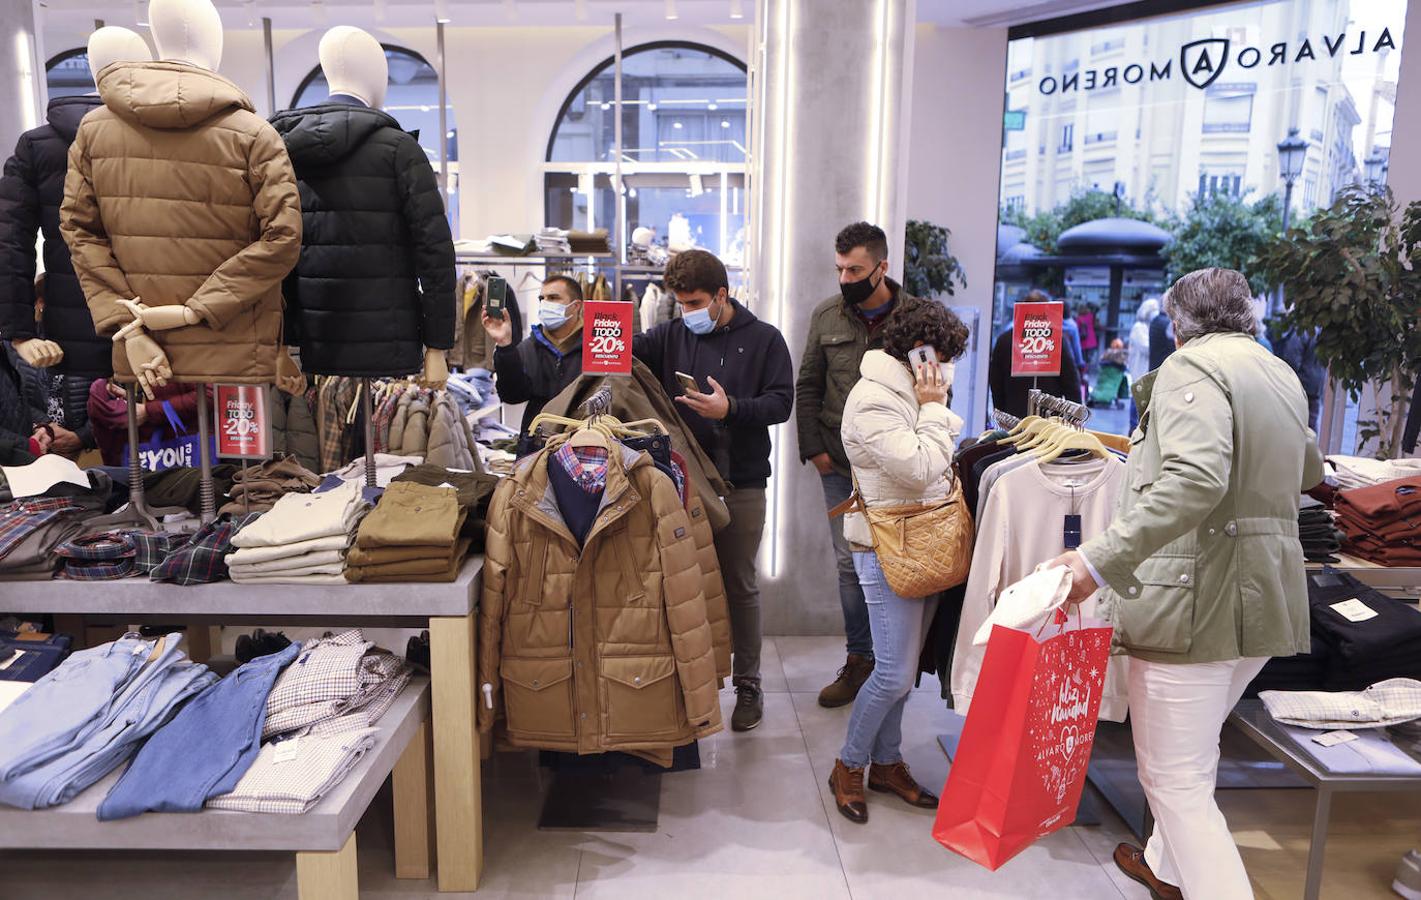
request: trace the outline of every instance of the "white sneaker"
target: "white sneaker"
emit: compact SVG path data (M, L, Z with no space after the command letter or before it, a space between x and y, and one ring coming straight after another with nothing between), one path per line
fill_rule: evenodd
M1395 892L1408 900L1421 900L1421 851L1413 850L1405 854L1398 868L1397 874L1392 886Z

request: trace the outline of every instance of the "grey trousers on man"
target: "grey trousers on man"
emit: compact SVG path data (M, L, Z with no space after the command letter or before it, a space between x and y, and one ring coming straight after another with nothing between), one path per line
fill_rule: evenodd
M735 489L725 499L732 521L715 536L715 547L727 595L732 641L733 663L733 683L759 683L762 641L760 602L756 564L766 516L766 490L762 488Z

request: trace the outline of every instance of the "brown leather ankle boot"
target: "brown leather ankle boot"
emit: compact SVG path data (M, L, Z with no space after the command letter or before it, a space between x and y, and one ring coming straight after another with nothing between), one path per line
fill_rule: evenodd
M1154 874L1146 862L1144 851L1139 847L1122 842L1114 851L1114 860L1121 871L1131 879L1147 887L1150 891L1152 900L1183 900L1182 890L1178 887L1163 881Z
M911 774L906 764L902 761L888 766L872 765L869 772L868 787L874 791L895 794L912 806L927 809L936 809L939 804L939 798L918 784Z
M821 690L818 699L820 705L827 708L837 708L854 702L861 687L871 674L874 668L874 660L870 657L853 654L849 654L845 665L838 671L835 681Z
M869 819L864 788L864 768L852 769L837 759L829 780L829 785L834 794L836 805L840 813L853 822L863 825Z

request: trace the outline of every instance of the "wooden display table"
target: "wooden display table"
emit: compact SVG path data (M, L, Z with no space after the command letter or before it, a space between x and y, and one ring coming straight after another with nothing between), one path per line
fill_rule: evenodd
M213 810L190 813L150 813L120 821L100 822L96 811L126 766L122 766L66 804L49 809L29 811L0 807L0 846L8 849L230 851L290 851L296 854L300 900L359 900L355 829L386 777L395 774L395 852L397 877L428 877L432 865L429 821L432 811L428 780L430 689L427 678L414 678L376 725L379 731L373 747L331 793L305 814L266 814Z
M456 581L448 583L313 585L241 585L226 581L207 585L181 586L155 583L137 578L98 583L66 581L0 581L0 606L32 613L112 615L131 623L151 620L207 622L213 624L268 624L429 628L431 663L430 689L439 891L476 891L482 874L483 848L480 773L481 756L475 714L475 611L482 567L481 555L467 560Z

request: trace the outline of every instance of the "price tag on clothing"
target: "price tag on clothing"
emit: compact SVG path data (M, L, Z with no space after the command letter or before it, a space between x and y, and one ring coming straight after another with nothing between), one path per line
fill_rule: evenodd
M1329 607L1351 622L1360 623L1376 617L1380 614L1373 610L1357 597L1345 601L1333 604Z
M1064 516L1063 542L1065 550L1073 550L1079 548L1082 542L1082 516L1078 514L1072 514Z
M1333 731L1312 737L1312 741L1319 744L1324 747L1332 747L1359 739L1357 734L1349 731Z
M297 758L299 751L300 738L298 737L278 744L274 752L273 763L278 764L289 762Z

